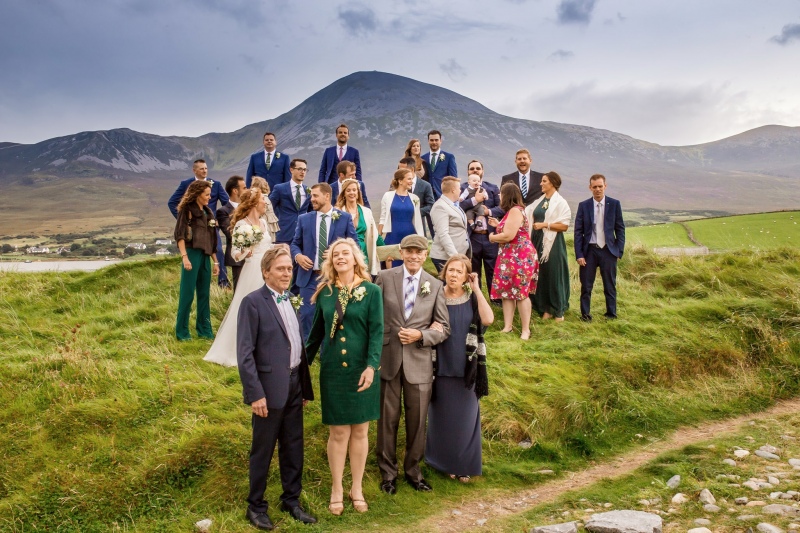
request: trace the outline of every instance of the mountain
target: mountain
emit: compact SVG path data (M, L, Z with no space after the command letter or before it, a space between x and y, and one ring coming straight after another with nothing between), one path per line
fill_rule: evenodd
M339 123L348 123L351 134L350 144L360 149L368 195L377 198L385 189L409 139L418 137L426 147L425 134L431 129L443 131L443 149L455 153L462 176L470 158L483 160L487 179L498 182L501 175L514 171L514 155L517 148L526 147L533 153L534 168L541 171L557 170L565 181L561 193L574 205L588 195L588 177L596 172L607 175L610 195L621 199L625 208L716 209L731 212L747 212L796 207L800 202L800 128L766 126L718 141L692 146L662 146L610 131L583 126L518 119L498 114L477 102L452 91L404 77L380 72L355 72L322 89L291 110L275 118L257 122L230 133L211 133L195 138L146 134L127 129L78 133L30 145L0 143L0 189L13 190L70 178L85 177L111 179L148 192L154 215L165 217L163 203L180 178L188 176L192 160L202 156L208 161L212 177L221 180L234 173L244 173L249 154L259 149L264 131L276 132L279 151L309 160L310 182L316 182L316 173L323 149L334 143L334 130Z

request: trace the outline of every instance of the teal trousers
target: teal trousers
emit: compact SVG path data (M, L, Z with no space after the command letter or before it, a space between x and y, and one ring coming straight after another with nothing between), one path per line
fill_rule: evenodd
M210 287L212 272L210 257L204 254L202 250L187 247L186 254L192 266L190 271L181 266L180 294L176 324L176 336L178 340L190 340L189 323L190 314L195 292L197 293L197 307L196 330L199 337L214 338L210 318Z

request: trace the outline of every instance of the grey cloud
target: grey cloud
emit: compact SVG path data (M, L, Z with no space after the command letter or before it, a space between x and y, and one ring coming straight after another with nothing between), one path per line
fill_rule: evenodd
M568 50L560 49L550 54L549 59L556 61L561 61L569 59L574 57L574 52Z
M780 35L773 36L770 40L784 46L788 44L791 40L800 40L800 24L788 24L783 27Z
M461 65L453 58L449 58L445 63L440 63L439 68L452 80L457 82L463 80L467 75L466 69Z
M557 8L557 19L559 24L587 24L590 22L593 10L595 6L596 0L562 0Z
M378 28L379 23L375 12L368 6L361 4L349 4L345 6L338 7L338 18L339 22L345 30L359 36L367 36L375 32Z
M482 31L486 32L497 31L505 32L510 31L515 31L514 27L507 24L497 24L475 19L464 18L449 12L441 12L413 9L405 13L403 17L395 17L389 24L390 32L401 35L404 40L412 42L435 39L435 40L450 39L453 34L464 34L476 31ZM408 20L415 20L414 24L409 24Z
M265 65L263 60L244 53L240 53L239 56L243 63L252 69L259 74L263 74L265 69Z

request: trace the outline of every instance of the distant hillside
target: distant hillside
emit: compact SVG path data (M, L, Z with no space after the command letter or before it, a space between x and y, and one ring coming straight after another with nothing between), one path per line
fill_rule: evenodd
M387 189L390 176L410 137L421 138L425 147L425 132L436 127L444 133L443 149L455 153L462 178L469 160L475 157L484 161L487 179L498 181L499 176L514 171L514 152L522 146L532 150L535 170L557 170L564 179L562 193L573 205L588 195L587 177L599 171L609 177L609 194L622 200L626 208L708 209L739 213L791 208L800 205L800 128L766 126L715 142L685 147L665 147L606 130L574 125L524 120L501 115L470 99L449 90L396 75L378 72L355 72L318 91L295 108L275 118L253 123L231 133L210 133L196 138L159 136L126 129L79 133L28 145L0 143L0 186L7 190L15 184L27 187L64 178L101 177L150 191L152 206L161 206L179 179L188 175L191 161L199 156L208 160L214 178L222 179L234 173L244 173L248 156L260 148L263 131L276 132L280 151L309 160L309 180L315 183L322 150L334 143L333 131L341 121L350 125L352 145L360 149L368 193L375 198Z

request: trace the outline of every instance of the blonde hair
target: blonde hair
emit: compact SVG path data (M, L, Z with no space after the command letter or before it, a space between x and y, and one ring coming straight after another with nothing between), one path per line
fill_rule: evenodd
M357 194L357 203L362 206L364 205L363 197L361 192L361 188L359 184L358 180L350 178L343 181L340 185L340 191L337 199L336 200L336 207L341 209L345 206L346 202L345 192L348 187L353 184L356 184Z
M255 189L260 190L263 194L268 195L270 194L270 190L269 183L263 178L259 176L253 176L250 189Z
M516 154L515 152L515 157L519 155L520 154L524 153L528 155L529 159L533 159L532 158L530 151L524 148L517 150Z
M271 268L276 259L284 255L291 257L290 253L285 247L281 246L279 247L274 247L270 249L265 252L260 264L262 273L270 271Z
M460 180L456 177L451 176L447 176L442 179L441 186L442 193L449 193L458 190L460 184Z
M358 243L351 238L339 238L328 246L328 256L320 266L320 274L318 287L311 298L311 302L315 303L320 292L326 287L333 293L333 287L338 280L338 273L335 269L333 263L333 252L336 247L345 245L349 246L355 260L354 271L355 276L367 281L371 279L366 264L363 254Z
M241 196L239 205L236 208L231 218L230 229L232 230L239 221L247 217L251 210L257 206L262 196L261 190L252 188L244 191Z

